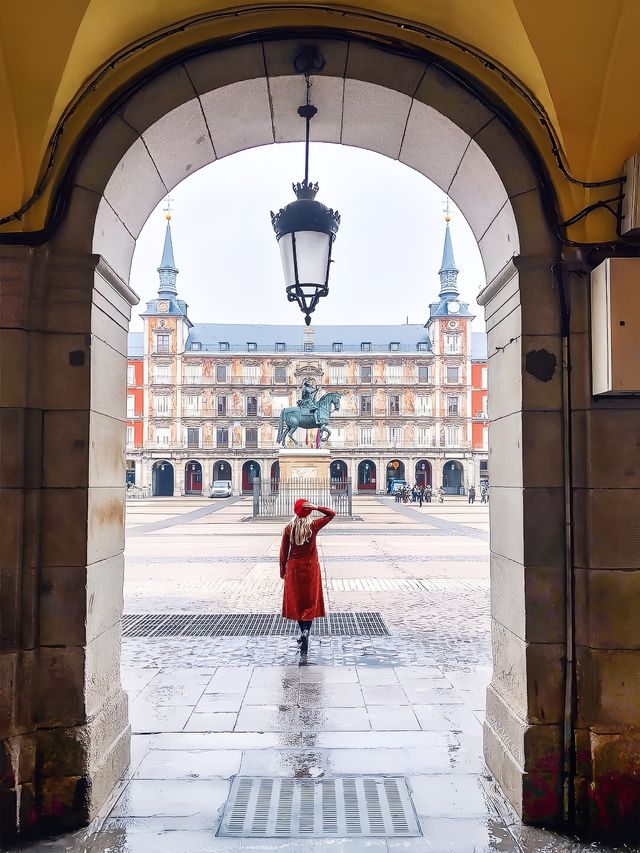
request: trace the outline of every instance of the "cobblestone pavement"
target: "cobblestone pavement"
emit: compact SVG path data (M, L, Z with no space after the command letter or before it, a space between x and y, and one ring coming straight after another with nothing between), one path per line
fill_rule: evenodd
M88 829L26 847L33 851L71 851L75 853L184 853L229 850L357 853L375 851L586 853L611 849L521 825L497 789L482 761L482 719L490 667L487 508L450 498L444 505L398 506L389 498L356 498L354 510L362 521L337 522L321 531L319 544L329 611L380 611L390 635L313 638L307 660L301 660L293 637L126 638L122 648L123 683L129 695L133 754L128 771L98 818ZM247 521L249 500L159 499L129 504L125 596L125 613L278 613L283 592L276 565L282 524ZM391 774L407 777L422 837L348 839L220 838L216 836L232 777L238 775L317 779L348 775Z

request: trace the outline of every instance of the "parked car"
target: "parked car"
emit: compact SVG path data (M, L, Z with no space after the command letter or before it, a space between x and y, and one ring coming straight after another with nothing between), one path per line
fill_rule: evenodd
M394 495L397 491L406 487L407 485L407 481L403 479L394 479L391 483L391 489L390 494Z
M232 488L231 481L227 480L219 480L213 482L209 495L210 498L219 497L230 497L232 494Z

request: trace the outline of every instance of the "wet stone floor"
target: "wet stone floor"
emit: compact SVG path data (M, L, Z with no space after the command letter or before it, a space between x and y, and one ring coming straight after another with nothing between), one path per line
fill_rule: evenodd
M122 640L122 679L129 696L132 743L131 766L90 828L20 848L35 851L135 853L182 853L231 850L282 851L461 851L544 851L550 853L610 850L521 824L495 786L482 760L482 724L490 664L487 508L451 498L442 506L399 506L387 498L355 498L356 521L335 521L318 536L328 611L372 611L381 613L390 635L312 638L307 660L301 660L294 637L133 637ZM128 506L125 595L125 613L272 613L280 610L282 586L278 576L279 523L245 521L251 507L247 498L215 501L182 498L131 502ZM413 838L222 838L216 836L233 776L315 779L368 774L406 777L422 834Z

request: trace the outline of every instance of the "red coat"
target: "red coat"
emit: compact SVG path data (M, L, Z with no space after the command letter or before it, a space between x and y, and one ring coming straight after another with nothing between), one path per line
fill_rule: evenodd
M289 525L284 529L280 551L280 576L284 578L284 589L282 615L287 619L306 621L325 615L321 576L316 541L317 532L332 520L337 513L327 507L317 507L325 516L312 521L312 537L302 545L296 545L290 538Z

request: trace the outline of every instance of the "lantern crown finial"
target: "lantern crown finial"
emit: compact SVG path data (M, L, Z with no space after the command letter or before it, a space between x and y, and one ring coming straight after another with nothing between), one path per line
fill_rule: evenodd
M319 190L319 184L316 182L311 182L304 180L304 181L293 183L292 187L297 199L309 199L314 200Z

